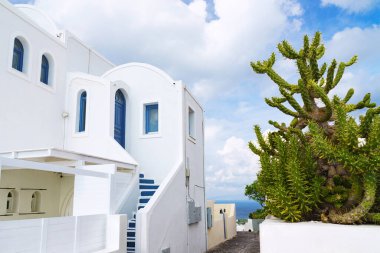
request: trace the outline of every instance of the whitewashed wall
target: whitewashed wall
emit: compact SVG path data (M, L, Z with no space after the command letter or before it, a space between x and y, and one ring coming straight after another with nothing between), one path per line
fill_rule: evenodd
M55 35L54 24L48 23L46 17L38 11L22 6L20 11L5 0L0 0L0 56L0 114L0 151L7 151L55 147L62 148L64 136L64 120L61 115L65 111L66 87L66 76L69 71L81 71L88 73L100 75L114 66L114 65L90 49L69 33L63 33L67 40L62 40ZM25 44L24 67L25 71L22 73L12 68L12 59L14 38L21 37ZM41 58L43 54L51 56L49 86L40 82L40 74ZM47 27L41 27L45 21Z
M114 67L115 65L93 50L86 45L79 39L73 34L69 32L66 32L67 42L67 56L68 60L67 67L67 72L79 72L86 73L99 76Z
M125 90L127 97L127 124L126 149L138 162L140 167L146 175L147 178L154 178L159 184L178 161L177 157L181 150L183 132L182 131L182 85L176 83L165 73L157 68L147 64L135 63L131 63L114 68L106 73L103 77L112 82L122 80L127 86ZM143 124L144 120L144 103L151 103L154 102L159 102L159 134L143 135L144 128ZM111 122L113 130L113 117Z
M190 196L188 198L194 199L196 206L200 206L202 209L202 217L201 221L188 227L188 241L190 252L204 252L207 248L207 230L205 205L206 207L205 198L204 162L204 137L203 114L203 110L201 107L188 91L185 88L184 95L184 117L185 125L184 130L185 140L185 156L186 168L190 169L189 192ZM194 136L189 136L189 107L194 111L194 123L195 129Z
M327 224L319 222L310 222L288 223L278 220L265 220L260 226L260 253L281 253L285 252L300 253L359 253L363 252L368 253L376 253L380 252L380 226L376 225L347 225Z
M68 85L67 111L69 115L66 120L66 128L65 149L72 150L78 152L107 158L122 162L133 164L137 164L135 160L114 139L114 130L113 126L114 116L114 98L117 88L126 89L127 86L121 82L114 84L107 80L97 77L80 73L73 73L69 76ZM86 91L87 95L86 116L85 132L78 132L77 129L79 109L78 106L78 98L82 91Z
M61 114L64 108L65 90L65 76L66 56L65 45L55 37L37 27L30 24L30 20L22 13L6 1L0 0L0 56L0 109L0 151L7 151L38 148L45 147L62 147L63 141L63 121ZM26 40L24 63L26 72L22 73L12 68L12 59L14 38L19 36ZM41 58L44 53L51 54L55 63L54 74L54 81L50 86L40 83L40 74Z
M126 228L126 217L122 215L115 215L111 216L103 215L95 215L91 216L85 216L52 218L0 222L0 238L1 252L14 253L12 252L39 253L91 253L99 251L106 252L125 252L126 243L124 237L126 233L119 233ZM113 239L110 238L110 234L113 234Z

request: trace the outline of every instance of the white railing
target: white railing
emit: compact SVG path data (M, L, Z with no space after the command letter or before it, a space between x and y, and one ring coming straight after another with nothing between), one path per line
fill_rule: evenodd
M186 196L185 179L185 170L182 162L172 170L162 183L147 205L137 213L136 236L136 246L137 252L143 253L158 252L159 250L170 246L170 252L187 252L186 244L187 238L186 232L187 227L183 221L187 219L186 200L183 196Z
M126 245L125 239L126 221L126 216L122 215L90 215L86 216L76 216L36 219L24 220L4 221L0 222L0 252L8 252L53 253L65 253L124 252Z

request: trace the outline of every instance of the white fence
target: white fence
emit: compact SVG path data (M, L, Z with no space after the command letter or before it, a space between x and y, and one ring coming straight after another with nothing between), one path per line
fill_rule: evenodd
M88 216L76 216L38 219L7 221L0 222L0 252L9 253L17 252L30 253L59 253L112 252L123 252L126 246L125 238L126 222L126 216L122 215L90 215Z

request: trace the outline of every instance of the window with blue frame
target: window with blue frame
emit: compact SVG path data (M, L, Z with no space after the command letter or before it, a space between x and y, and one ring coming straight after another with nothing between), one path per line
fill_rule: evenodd
M85 131L86 119L86 111L87 95L86 91L84 91L80 94L79 101L79 117L78 132L83 132Z
M153 133L157 133L158 131L158 103L154 103L156 104L149 104L145 105L145 134Z
M24 53L24 49L23 45L19 39L15 38L14 42L13 55L12 64L12 68L13 68L21 72L23 72L23 67Z
M41 66L40 81L45 84L48 85L49 81L49 62L46 56L44 54L42 57Z

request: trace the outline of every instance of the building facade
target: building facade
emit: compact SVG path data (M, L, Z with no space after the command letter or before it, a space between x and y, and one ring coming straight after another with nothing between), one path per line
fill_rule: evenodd
M181 81L176 81L156 67L142 63L132 63L116 66L93 50L68 31L60 30L43 12L30 5L12 5L4 0L0 0L0 214L0 244L3 252L204 252L207 248L207 232L205 216L204 149L203 109Z

